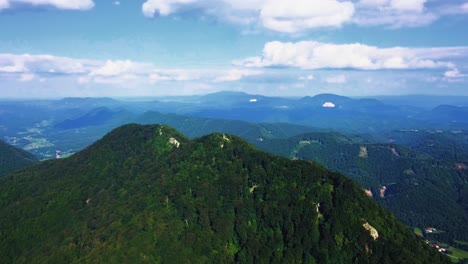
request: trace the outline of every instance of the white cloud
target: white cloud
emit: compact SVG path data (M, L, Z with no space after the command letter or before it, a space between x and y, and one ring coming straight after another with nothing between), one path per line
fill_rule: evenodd
M468 13L468 4L443 3L439 0L437 4L428 4L430 0L315 0L295 0L291 1L279 0L146 0L142 6L142 13L148 17L171 15L184 10L195 10L202 13L201 16L213 16L221 21L248 26L248 31L255 31L257 27L284 33L294 33L326 27L340 27L346 24L356 24L360 26L387 26L391 28L416 27L427 25L446 15Z
M387 25L393 28L408 27L416 27L430 24L439 18L440 14L437 13L437 8L428 10L425 6L427 0L360 0L357 5L358 6L356 14L353 19L353 22L359 25L370 26L374 26Z
M448 1L438 6L437 10L437 14L440 16L446 16L461 15L468 14L468 2L462 3L457 3L457 1Z
M314 75L308 75L306 76L301 76L300 75L299 80L303 80L308 81L313 80L315 79Z
M362 0L358 2L360 3L360 4L367 7L380 7L388 4L389 0Z
M325 102L322 106L322 107L327 108L335 108L335 104L331 102Z
M381 11L391 11L389 10L398 11L423 12L425 7L426 0L362 0L358 2L362 8L372 8L377 9Z
M461 9L465 11L468 11L468 2L467 2L463 4L462 3Z
M398 10L413 11L421 12L423 11L426 0L392 0L390 3L391 7Z
M238 81L245 77L259 75L263 73L260 71L234 69L226 72L222 73L222 75L215 78L213 82L221 82Z
M458 69L454 68L454 69L449 70L444 73L444 76L447 78L460 78L465 76L465 75L460 73Z
M176 81L180 82L198 80L198 79L207 78L209 77L205 77L211 73L208 73L196 70L189 70L173 69L169 70L153 69L151 73L148 76L150 83L155 84L155 83L168 81L171 82Z
M424 69L453 67L453 64L445 60L450 58L461 57L468 57L468 47L428 48L406 48L402 47L384 48L380 48L357 43L351 44L331 44L312 41L290 42L285 42L273 41L265 44L262 56L253 57L234 62L234 64L241 65L248 67L295 67L303 69L345 69L349 68L363 70L400 69Z
M9 8L10 6L9 1L7 0L0 0L0 10Z
M327 77L325 80L326 83L337 84L343 84L347 82L347 79L345 75L337 75L339 76L335 76Z
M341 2L333 0L309 1L311 0L297 0L292 3L288 1L280 0L270 0L265 2L260 11L260 18L261 22L264 27L275 31L292 33L309 29L324 27L339 27L346 22L349 21L354 13L354 5L350 2Z
M105 77L121 75L125 73L128 73L137 72L143 68L145 68L145 65L132 62L128 60L122 61L118 60L116 61L107 60L105 64L98 68L92 70L89 74L91 76L101 76Z
M34 55L24 54L20 55L12 54L0 54L0 72L9 73L20 73L29 72L44 73L67 74L77 74L86 72L88 68L93 67L97 62L89 60L80 60L64 57L60 57L49 55Z
M114 5L119 6L121 4L120 1L114 1Z
M54 7L58 9L71 10L88 10L94 7L94 2L91 0L0 0L0 10L3 9L14 7L14 4L26 4L34 6L50 6Z
M142 5L142 9L143 13L146 17L154 17L156 13L157 14L164 16L170 15L176 11L178 6L183 5L189 4L197 2L197 0L148 0Z
M353 3L349 1L325 0L318 1L300 0L296 0L292 3L282 0L220 0L147 0L142 6L142 11L145 16L154 18L155 14L165 16L170 15L178 11L183 7L190 8L199 7L207 13L239 24L256 24L275 31L291 33L321 27L339 27L351 19L355 9Z
M358 25L365 26L388 26L391 28L416 27L424 26L430 24L438 19L439 15L429 12L404 12L392 10L366 9L362 9L353 18L353 22Z
M20 77L19 81L23 82L27 82L31 81L35 79L35 75L33 74L22 74Z
M39 80L42 78L65 77L74 77L79 84L93 83L114 84L154 84L162 82L187 82L197 80L204 81L208 83L215 82L231 82L238 81L246 77L262 74L264 71L248 69L228 69L224 70L214 69L199 69L195 70L183 69L160 69L149 63L144 63L127 60L108 60L104 61L96 60L79 59L47 55L34 55L24 54L20 55L12 54L0 54L0 79L8 75L16 76L16 80L25 81Z

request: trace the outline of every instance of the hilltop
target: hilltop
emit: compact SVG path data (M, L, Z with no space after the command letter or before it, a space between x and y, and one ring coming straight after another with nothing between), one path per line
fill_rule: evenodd
M0 215L0 257L8 262L27 263L36 262L120 262L183 263L187 262L250 263L256 262L290 263L450 263L446 258L423 243L392 215L365 195L356 183L315 163L306 161L293 161L262 152L235 136L214 133L191 141L170 127L155 125L144 126L132 124L115 129L93 145L67 159L46 161L0 180Z

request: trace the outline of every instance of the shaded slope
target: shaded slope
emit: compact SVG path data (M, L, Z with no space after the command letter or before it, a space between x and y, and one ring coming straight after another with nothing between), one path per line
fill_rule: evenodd
M446 240L455 239L464 240L468 239L466 231L468 218L466 211L466 192L468 177L468 170L457 168L456 164L464 164L463 160L455 159L455 155L445 155L445 160L438 160L439 156L432 157L428 151L426 153L416 152L404 146L393 144L371 144L357 137L350 137L335 133L309 133L285 139L266 140L257 146L269 152L288 157L316 161L331 169L344 173L354 179L364 188L371 190L376 200L394 213L409 226L418 226L422 228L434 226L447 232L437 235ZM384 187L385 193L380 193Z
M8 262L94 262L207 263L254 263L448 263L444 257L426 246L385 210L366 197L355 183L339 174L333 173L316 164L304 161L292 161L260 152L240 138L216 134L190 141L174 130L165 126L126 125L115 130L90 147L68 159L44 162L26 171L9 176L1 180L0 221L0 257ZM379 237L375 240L363 226L368 223L376 229Z
M0 140L0 177L17 170L28 166L33 164L37 162L37 159L31 154L23 150L19 149L7 144Z

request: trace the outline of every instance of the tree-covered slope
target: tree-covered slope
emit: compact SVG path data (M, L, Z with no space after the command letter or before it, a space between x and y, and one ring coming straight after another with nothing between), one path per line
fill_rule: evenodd
M134 122L140 124L166 124L176 129L185 135L190 138L200 137L212 133L229 133L240 137L250 142L260 141L265 139L280 138L288 138L296 135L314 131L321 131L321 129L283 123L251 123L243 121L221 119L205 118L172 114L165 114L149 111L133 120Z
M116 129L88 148L69 158L44 162L0 180L0 258L8 263L81 263L85 262L100 263L276 263L449 263L446 258L423 243L393 216L365 195L358 185L351 180L311 162L289 160L262 152L237 137L214 134L190 141L168 126L143 126L131 124Z
M19 149L7 144L0 140L0 177L17 170L28 166L38 161L33 155L23 150Z
M446 232L436 235L441 239L448 240L455 239L464 240L468 239L466 230L468 221L467 206L468 170L462 166L467 161L456 157L464 157L463 152L459 151L451 155L444 154L445 159L441 160L441 155L432 155L437 153L428 151L420 152L397 144L382 144L368 143L358 137L350 137L335 133L309 133L286 139L266 140L257 145L262 149L272 153L288 157L316 161L333 170L338 171L354 179L364 188L369 189L376 200L394 213L409 226L416 226L421 228L435 227ZM448 145L446 149L455 150Z

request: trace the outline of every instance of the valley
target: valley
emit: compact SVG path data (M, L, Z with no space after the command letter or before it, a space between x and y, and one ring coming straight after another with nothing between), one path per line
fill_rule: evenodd
M401 128L393 130L394 126L382 127L377 131L372 132L368 129L361 129L359 133L355 133L355 128L338 130L334 123L347 118L347 114L341 115L333 113L329 122L325 125L319 122L313 127L302 124L278 123L256 123L247 121L251 117L238 120L201 117L192 110L219 107L244 107L250 111L256 111L256 106L252 106L249 100L258 96L243 94L229 94L230 103L221 105L216 104L225 94L221 93L204 97L184 98L185 102L172 102L167 99L163 104L131 101L122 101L107 99L64 99L67 103L60 103L63 113L57 118L49 105L57 105L56 101L42 102L36 106L44 113L37 116L28 126L26 122L18 126L5 124L2 134L6 142L29 151L41 160L54 159L58 152L60 158L68 157L92 144L114 128L127 123L152 124L166 124L175 128L189 138L197 138L214 132L231 134L241 137L257 147L270 153L296 160L314 160L333 170L340 172L356 181L377 202L391 211L408 226L422 228L433 226L447 231L436 236L437 240L453 243L454 240L468 241L465 230L467 219L467 187L468 171L464 168L468 162L468 130L455 130L439 128L430 123L418 128ZM258 97L256 103L274 101L285 103L294 99ZM353 99L324 95L319 97L323 101L329 101L338 98L352 105ZM450 125L451 121L446 121L447 125L441 124L441 128ZM181 104L191 111L182 110ZM323 111L322 118L326 118L327 114ZM366 124L371 127L374 120ZM269 103L274 106L279 102ZM317 106L311 104L311 109Z

